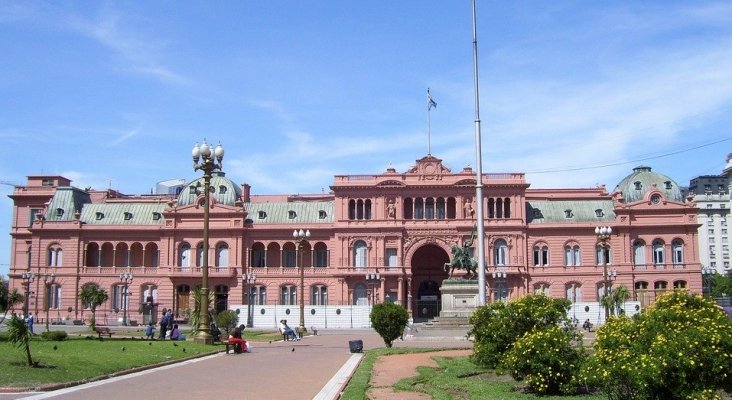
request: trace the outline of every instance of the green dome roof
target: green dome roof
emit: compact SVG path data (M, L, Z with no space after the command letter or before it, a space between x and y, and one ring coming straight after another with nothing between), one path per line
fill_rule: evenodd
M626 203L636 202L644 199L646 194L652 190L657 190L664 194L667 200L683 202L683 195L677 183L667 176L656 172L652 172L650 167L641 165L633 169L633 173L624 178L617 186L616 190L620 190Z
M241 188L232 181L225 177L225 173L217 171L212 173L212 177L210 183L210 193L215 199L217 203L232 206L240 199L241 193ZM203 191L204 178L202 177L187 184L178 196L178 206L182 206L194 204L198 195L196 191L196 187L200 187L199 191Z

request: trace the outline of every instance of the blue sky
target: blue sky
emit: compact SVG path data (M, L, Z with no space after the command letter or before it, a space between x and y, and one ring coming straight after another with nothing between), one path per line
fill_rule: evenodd
M471 1L283 1L191 2L184 1L44 2L0 0L0 138L8 149L0 159L0 178L4 183L25 184L27 174L59 174L72 179L75 187L114 188L126 194L148 193L157 181L175 178L195 179L199 174L191 169L190 150L202 138L225 145L224 169L235 182L252 184L254 194L326 192L335 174L381 173L390 163L401 172L428 152L426 93L428 86L439 106L431 112L431 152L454 170L475 165ZM729 1L590 2L556 1L478 1L478 32L484 172L525 172L532 187L592 187L600 183L612 188L635 166L644 163L686 185L693 176L720 173L732 148L732 5ZM12 186L1 185L0 228L10 230ZM0 241L0 273L8 273L10 238Z

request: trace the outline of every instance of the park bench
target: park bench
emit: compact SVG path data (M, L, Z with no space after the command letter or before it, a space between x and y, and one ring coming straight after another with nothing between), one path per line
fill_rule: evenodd
M111 330L107 327L95 327L95 332L97 333L100 340L102 339L102 335L107 335L110 339L112 335L112 334Z
M227 339L221 342L225 345L226 350L226 354L229 354L229 349L231 346L232 350L235 350L237 344L241 344L242 353L243 352L248 352L248 342L244 339L232 338Z

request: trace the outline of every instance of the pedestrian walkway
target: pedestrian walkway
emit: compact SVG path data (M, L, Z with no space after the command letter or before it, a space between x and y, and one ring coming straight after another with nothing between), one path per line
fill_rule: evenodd
M275 398L279 400L294 399L335 399L359 362L358 356L350 353L349 340L363 340L365 350L384 347L383 341L373 330L321 330L317 336L307 336L303 340L294 342L253 342L253 353L235 354L218 354L167 366L50 392L3 395L0 399L20 398L35 399L103 399L107 400L156 397L158 393L165 393L166 398L206 399L211 398ZM463 343L409 340L401 341L394 342L394 347L465 347L469 342Z

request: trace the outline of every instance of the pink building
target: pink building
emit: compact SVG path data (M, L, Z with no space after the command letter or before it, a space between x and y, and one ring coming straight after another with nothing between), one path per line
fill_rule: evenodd
M538 292L580 303L596 303L605 286L604 261L612 287L625 286L640 306L651 303L660 292L678 287L702 292L695 205L687 201L675 181L646 167L637 167L610 193L603 187L579 189L530 189L522 173L484 173L484 200L475 202L475 173L469 168L454 172L430 154L403 173L390 168L377 175L336 175L329 195L252 195L248 184L237 185L220 173L213 176L210 206L210 254L202 255L203 197L194 190L200 178L188 184L179 195L126 195L113 190L84 190L73 187L68 179L58 176L30 176L26 186L17 187L13 194L11 288L26 290L21 274L32 271L35 279L28 284L30 310L43 320L47 303L51 320L83 320L85 310L77 296L82 286L93 282L107 291L111 298L96 312L116 322L127 308L131 320L142 321L168 307L183 319L193 306L193 290L200 285L202 258L208 256L209 284L218 310L248 303L242 273L254 273L251 300L256 305L296 306L299 302L300 270L303 266L306 307L366 305L390 299L407 307L416 319L433 317L439 312L440 284L448 276L443 267L450 260L451 246L469 239L476 223L474 209L482 205L485 219L486 279L488 301L504 300ZM594 231L596 226L613 227L608 249L603 250ZM291 234L300 228L312 233L299 250ZM130 271L134 276L126 299L119 273Z

